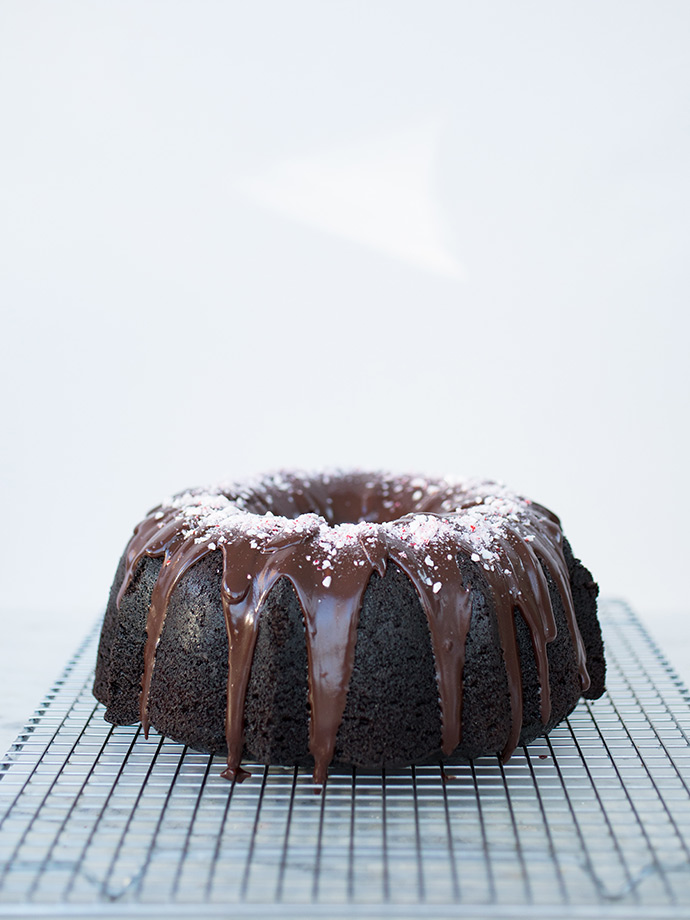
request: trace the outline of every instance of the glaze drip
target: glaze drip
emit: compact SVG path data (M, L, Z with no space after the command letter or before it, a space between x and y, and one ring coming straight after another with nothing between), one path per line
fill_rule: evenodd
M230 484L178 494L153 510L135 530L126 551L124 577L117 596L118 606L132 583L137 566L144 556L163 558L147 617L140 713L144 729L148 732L148 700L156 654L170 597L184 573L208 553L221 552L223 564L221 599L228 637L226 736L228 753L227 778L241 777L244 707L262 607L270 590L280 578L288 578L299 600L305 623L310 714L310 751L315 760L314 781L323 783L332 759L353 666L358 621L365 591L374 572L383 577L390 561L399 567L413 583L427 618L435 661L441 713L443 754L450 755L461 741L463 666L472 609L470 590L464 583L459 561L480 568L493 599L510 692L511 730L501 756L507 761L518 743L522 724L522 686L514 613L517 608L529 628L540 685L542 722L546 725L551 714L547 646L557 634L544 567L548 571L561 597L584 691L589 686L584 645L577 626L559 522L552 513L492 482L435 480L377 474L336 472L328 474L277 473L248 484Z

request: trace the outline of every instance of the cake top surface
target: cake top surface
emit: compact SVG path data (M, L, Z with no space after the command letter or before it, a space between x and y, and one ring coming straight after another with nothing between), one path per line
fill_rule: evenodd
M276 472L244 483L226 482L210 487L185 491L165 500L155 513L161 519L169 510L175 513L186 537L218 547L243 535L252 539L252 547L267 552L294 541L309 541L315 551L309 560L315 568L358 543L377 539L381 533L402 538L414 546L460 539L471 551L472 559L489 569L499 563L501 544L509 532L518 533L525 542L532 542L544 521L558 523L554 515L499 483L480 479L432 479L420 476L397 476L388 473L333 470L326 473ZM560 541L560 528L551 531ZM300 511L306 505L317 510Z

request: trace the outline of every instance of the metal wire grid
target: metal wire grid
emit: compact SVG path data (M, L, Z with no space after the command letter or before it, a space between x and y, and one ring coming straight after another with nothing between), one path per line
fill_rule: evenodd
M0 916L73 915L93 910L98 915L213 914L239 902L245 917L274 913L279 902L283 916L446 916L464 906L479 916L592 916L601 909L609 916L688 917L690 909L690 697L628 608L618 601L601 605L609 666L608 693L596 703L585 702L548 737L519 750L507 765L486 757L466 766L409 768L388 773L332 769L322 795L316 794L308 771L250 765L251 777L240 785L221 780L222 760L197 753L153 733L145 740L138 726L109 727L90 693L96 636L89 638L0 765Z

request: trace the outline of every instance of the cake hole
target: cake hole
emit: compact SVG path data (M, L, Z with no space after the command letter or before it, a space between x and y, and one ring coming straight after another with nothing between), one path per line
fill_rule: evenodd
M393 521L412 513L441 511L442 493L437 489L432 490L418 480L386 480L364 474L349 474L330 477L326 476L307 480L296 477L269 479L262 483L264 487L242 497L245 511L262 515L268 512L291 519L310 513L319 515L332 525L368 523L380 524Z

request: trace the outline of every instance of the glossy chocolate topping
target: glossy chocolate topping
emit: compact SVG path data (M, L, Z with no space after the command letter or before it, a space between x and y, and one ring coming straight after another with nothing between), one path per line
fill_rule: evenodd
M530 631L540 684L542 723L548 723L551 708L546 646L557 634L544 568L548 570L561 596L584 691L589 686L584 647L576 622L559 521L550 511L492 482L435 480L418 477L352 472L305 474L280 472L250 483L226 485L179 494L153 510L135 530L127 548L125 575L118 594L118 606L144 556L164 558L153 592L148 617L140 709L143 726L148 731L148 699L156 653L170 596L183 574L207 553L221 552L223 564L221 597L229 643L226 725L228 755L227 778L238 777L243 749L244 706L262 605L279 578L289 579L301 604L306 630L310 716L310 749L315 761L314 781L323 783L333 754L353 665L359 615L365 590L374 571L383 576L390 561L400 567L414 584L428 621L436 667L442 719L442 750L449 756L460 743L465 642L471 619L470 588L464 584L459 559L479 567L492 595L507 673L512 717L511 732L501 756L507 760L518 743L522 722L522 684L513 609L518 608Z

